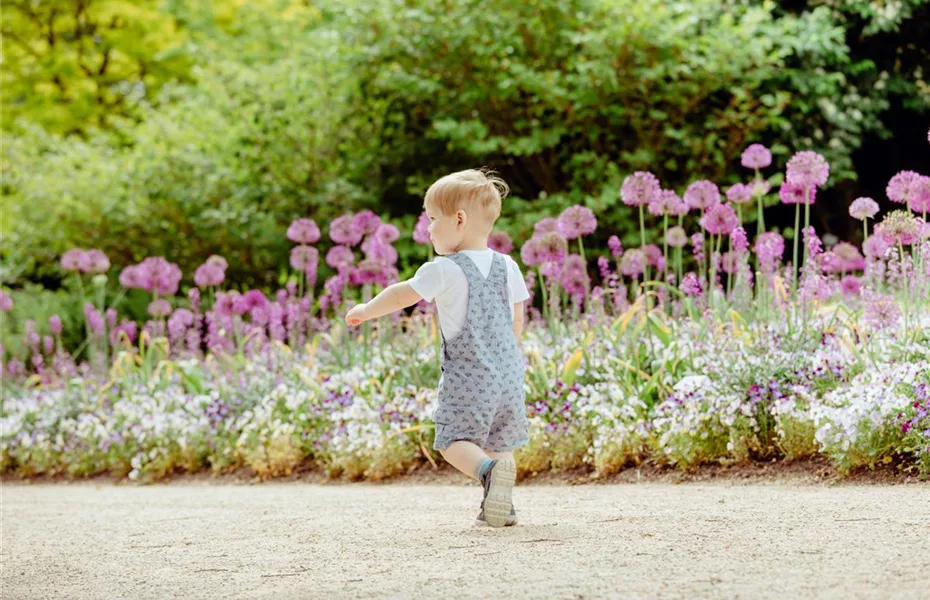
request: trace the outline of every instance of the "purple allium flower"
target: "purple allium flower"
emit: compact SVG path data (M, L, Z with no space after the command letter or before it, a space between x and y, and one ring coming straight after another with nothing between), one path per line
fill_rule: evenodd
M387 266L396 264L398 257L397 252L391 244L383 242L377 236L368 236L362 244L361 248L367 259L381 264Z
M623 248L622 244L620 240L616 235L612 235L608 240L608 246L610 250L612 256L617 257L621 256L623 253Z
M804 188L798 185L794 185L785 181L778 190L778 196L781 200L783 204L804 204ZM808 192L807 203L812 205L817 197L817 187L811 187Z
M645 206L650 204L658 195L661 189L658 179L652 173L645 171L637 171L625 178L622 184L621 192L621 196L623 203L629 206Z
M201 288L205 288L222 284L225 279L225 272L221 267L215 264L204 263L197 268L194 275L194 280L196 285Z
M853 275L847 275L840 280L840 289L843 295L847 297L857 296L860 294L862 286L860 279Z
M751 202L753 198L753 188L747 185L741 183L737 183L730 187L726 192L726 197L728 201L734 204L745 204Z
M737 272L739 268L739 254L733 251L728 251L723 254L721 258L721 267L724 272L728 274L732 274Z
M488 238L488 247L493 250L508 255L513 252L514 246L512 240L508 234L504 232L492 232Z
M893 296L877 294L870 298L867 302L863 319L867 323L871 324L873 328L879 330L893 327L897 323L901 316L900 309L896 300Z
M260 290L252 289L241 295L234 298L234 304L233 308L234 312L240 314L249 313L254 316L256 310L262 311L266 310L270 302L264 294Z
M912 197L917 193L920 180L922 176L916 172L908 170L902 170L893 176L886 187L886 193L889 199L894 202L905 204L909 203Z
M349 246L353 246L357 244L361 241L364 234L353 226L353 218L351 214L347 214L339 217L332 221L329 231L330 237L335 243Z
M567 208L561 213L557 221L557 226L559 233L568 240L574 239L595 232L597 225L597 221L592 210L580 205L576 205Z
M120 275L120 284L130 288L135 287L164 296L174 295L177 291L182 275L180 268L175 263L170 263L162 257L149 257L133 267L127 267Z
M693 272L689 272L684 275L680 288L685 295L691 297L700 297L702 294L702 287L701 282L697 275Z
M655 244L649 244L641 248L647 259L649 266L656 267L661 270L664 266L664 258L662 249Z
M823 186L829 178L829 165L822 155L812 151L802 151L795 154L788 162L786 166L786 181L803 189Z
M357 232L362 235L374 234L378 229L381 224L381 219L370 210L366 210L356 214L352 220L352 228Z
M60 265L65 270L69 270L76 271L80 270L80 266L84 258L85 250L78 248L74 248L65 252L60 259Z
M320 238L320 231L318 226L312 219L306 218L300 218L293 221L289 226L286 234L288 239L293 242L301 244L312 244L317 242Z
M773 232L766 232L759 236L755 244L754 248L764 272L770 273L774 270L776 265L782 258L785 248L784 238L780 234Z
M534 237L538 237L550 232L558 232L558 220L554 218L548 217L541 220L534 225Z
M105 310L105 315L107 326L110 328L116 327L118 316L117 311L113 308L109 308Z
M51 332L55 335L60 335L63 329L62 322L58 315L52 315L49 319L49 327Z
M531 267L538 266L543 262L542 249L538 238L533 237L522 245L520 253L521 260L526 266Z
M707 211L700 221L701 226L710 233L714 235L728 235L735 228L739 225L739 220L733 208L728 204L715 204Z
M712 182L705 180L698 180L689 185L684 195L684 200L689 207L696 209L701 209L706 210L716 205L720 204L721 198L717 185Z
M8 312L12 310L14 306L13 298L5 292L0 289L0 312Z
M734 251L739 254L746 252L748 250L749 246L747 235L744 228L740 226L736 226L731 233L731 243Z
M388 223L381 223L374 235L381 241L384 243L391 244L400 238L400 232L395 225Z
M886 215L882 222L876 224L876 232L880 234L889 245L910 245L918 241L922 228L922 223L919 218L914 217L906 211L900 210L896 210Z
M581 256L576 254L572 254L566 257L560 279L563 287L570 295L583 295L586 291L587 282L588 280L585 263Z
M626 251L619 261L619 271L625 276L635 278L644 273L648 258L644 251L640 249L632 249Z
M681 198L672 190L660 190L648 207L650 214L657 216L676 216L680 214L686 214L688 210L687 206Z
M865 260L857 247L850 243L846 242L840 242L833 247L832 251L837 260L837 267L839 267L839 271L850 271L861 270L865 268Z
M863 220L874 217L879 210L879 206L873 199L866 197L860 197L853 201L849 209L849 215L856 219Z
M772 154L764 145L756 143L749 146L743 151L741 158L741 163L744 168L757 169L765 168L771 165L772 161Z
M563 263L567 254L567 241L562 235L556 232L550 232L543 235L538 238L539 250L542 262L548 262L558 264Z
M171 313L172 308L169 302L163 299L159 299L149 303L147 313L156 318L165 317Z
M887 251L891 246L885 238L885 237L880 234L873 234L866 239L863 244L863 252L867 258L878 259L884 258Z
M318 250L314 247L301 245L292 248L290 254L290 265L296 270L305 272L309 269L315 271L318 265L319 255Z
M423 211L418 218L413 233L413 239L416 243L423 244L431 244L429 229L430 222L427 213Z
M109 260L105 253L98 249L91 249L82 253L78 260L79 269L83 272L88 273L104 273L109 270L111 265Z
M920 176L912 189L912 194L908 202L908 206L914 213L922 214L930 212L930 177L926 176Z
M688 243L688 237L683 227L679 226L674 226L668 230L666 237L666 243L673 248L682 248Z
M351 283L355 285L374 284L382 284L385 280L384 265L378 262L369 259L365 259L358 264L359 265L351 270L350 279Z
M89 328L93 334L101 334L104 330L104 319L91 302L87 302L84 306L84 312Z
M326 259L326 263L331 267L335 269L352 265L356 259L353 251L349 247L341 245L335 245L327 252Z

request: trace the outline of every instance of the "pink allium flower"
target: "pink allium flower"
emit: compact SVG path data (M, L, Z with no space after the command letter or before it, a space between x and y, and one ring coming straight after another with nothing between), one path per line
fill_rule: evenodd
M779 190L779 196L783 204L805 204L805 188L790 183L786 181L781 186ZM809 189L808 200L808 204L814 204L817 188L813 187Z
M666 237L666 243L673 248L682 248L688 243L688 237L683 227L679 226L674 226L668 230Z
M724 272L728 274L732 274L737 272L739 268L739 261L740 257L738 253L732 251L728 251L723 254L721 258L721 267Z
M560 281L563 287L570 295L581 296L585 294L588 283L588 279L585 262L580 255L572 254L566 258L560 277Z
M621 196L623 203L629 206L645 206L650 204L660 192L660 185L658 180L652 173L645 171L637 171L625 178L622 184L621 192Z
M736 226L731 233L731 244L734 252L741 254L748 250L749 246L747 235L744 228L740 226Z
M400 233L395 225L388 223L382 223L378 228L374 235L383 242L386 243L391 244L399 239Z
M220 268L224 271L228 268L228 264L226 260L222 256L216 255L211 255L204 263L216 266Z
M866 197L860 197L853 201L850 206L849 211L850 216L856 219L863 220L874 217L879 212L879 206L873 199Z
M608 240L608 246L610 250L612 256L617 257L621 256L623 253L623 248L622 244L620 240L616 235L612 235Z
M110 345L117 346L124 342L126 342L131 345L135 342L137 331L137 325L134 321L124 320L119 326L111 329L109 336Z
M840 280L840 289L843 295L847 297L857 296L860 294L862 286L860 279L853 275L847 275Z
M742 152L741 161L742 166L752 169L758 169L765 168L771 165L772 161L772 154L764 145L756 143L749 146Z
M347 214L339 217L332 221L329 231L331 240L337 244L352 246L357 244L361 241L364 234L353 226L353 218L351 214Z
M509 255L514 250L514 245L511 238L507 233L498 231L499 232L492 232L488 238L488 244L489 248L500 253Z
M84 306L84 313L88 326L92 333L96 335L102 333L105 328L105 324L103 316L99 312L92 303L88 302Z
M98 249L91 249L84 252L79 258L79 268L82 272L89 273L104 273L109 270L111 265L109 260L105 253Z
M63 329L62 322L58 315L52 315L49 319L49 323L50 331L55 335L60 335Z
M290 253L290 265L296 270L305 272L309 270L315 271L318 265L319 254L316 248L311 246L304 246L302 245L293 247Z
M884 258L887 251L891 246L885 238L885 237L880 234L873 234L866 239L863 244L863 252L867 258L878 259Z
M803 189L823 186L829 178L829 165L822 155L812 151L802 151L795 154L788 162L786 166L786 181Z
M430 223L427 213L424 210L420 215L416 223L413 234L413 239L416 243L423 244L431 244L429 230L428 230Z
M392 245L384 242L378 238L370 235L362 244L361 248L367 259L388 266L396 264L398 257L397 252Z
M369 210L358 212L353 218L352 223L352 228L361 235L366 235L375 233L382 222L379 217Z
M121 272L119 280L123 287L143 289L149 292L155 292L162 296L174 295L177 291L182 275L180 268L175 263L170 263L162 257L149 257L138 264L126 268Z
M857 247L851 243L845 242L840 242L833 247L832 251L838 260L837 265L840 271L853 271L865 269L865 260Z
M236 305L236 301L240 294L235 291L230 291L228 292L220 292L216 294L214 309L219 315L226 316L231 316L236 313L235 309Z
M721 198L717 185L712 182L705 180L698 180L689 185L684 195L684 200L689 207L697 209L702 209L707 210L716 205L720 204Z
M326 263L331 267L335 269L352 265L355 260L355 255L349 247L341 245L331 247L327 253L326 258Z
M704 237L699 231L691 236L690 241L692 245L692 253L695 259L699 263L703 263L705 258L704 249Z
M920 176L914 187L912 195L908 202L908 206L914 213L922 214L930 212L930 177L926 176Z
M150 302L147 313L156 318L160 318L165 317L171 313L172 308L169 302L164 299L160 299Z
M657 216L677 216L680 214L686 214L688 210L687 206L681 198L672 190L662 190L654 198L648 207L650 214Z
M79 248L74 248L65 252L62 256L60 262L61 267L65 270L72 270L76 271L80 269L80 265L83 260L83 258L85 251Z
M888 295L877 294L868 299L863 319L877 330L895 327L901 316L900 308L894 296Z
M221 285L225 279L225 271L217 264L204 263L197 268L194 275L195 284L200 288L204 288Z
M680 288L685 295L691 297L700 297L703 292L701 282L697 275L693 272L689 272L684 275Z
M137 264L124 268L119 277L119 281L122 286L128 289L143 289L144 284L142 271Z
M557 224L558 230L568 241L595 232L597 225L597 221L592 210L579 204L565 209L559 216Z
M655 244L649 244L641 248L647 259L649 266L661 268L664 262L663 250Z
M632 249L626 251L620 260L619 267L620 272L625 276L634 278L644 273L647 262L647 255L640 249Z
M726 192L726 197L728 201L734 204L745 204L751 202L753 198L753 191L752 187L741 183L737 183L730 187Z
M550 232L558 232L558 220L554 218L548 217L541 220L534 225L534 237L538 237Z
M711 207L700 220L701 226L710 233L714 235L728 235L735 228L739 225L739 220L732 206L725 204L716 204Z
M265 311L270 303L268 299L260 290L252 289L234 299L234 311L240 314L248 312L253 314L255 310Z
M876 232L883 236L889 245L911 245L919 239L919 235L922 231L922 223L919 218L914 217L907 212L902 210L896 210L886 215L883 221L876 225Z
M532 267L540 265L543 261L542 250L539 240L539 238L533 237L522 245L520 253L522 262L528 267Z
M760 261L763 271L768 273L772 272L777 264L782 258L785 248L785 243L784 239L780 234L773 232L766 232L759 236L755 244L754 249Z
M5 292L0 289L0 312L8 312L12 310L14 306L13 298Z
M320 231L316 223L312 219L306 218L300 218L293 221L287 229L287 237L290 241L301 244L312 244L317 242L320 238Z
M907 204L918 191L920 180L922 176L916 172L908 170L902 170L893 176L886 187L886 194L891 201L898 203Z
M563 236L556 232L549 232L538 238L542 262L549 262L557 264L561 264L567 255L567 242Z

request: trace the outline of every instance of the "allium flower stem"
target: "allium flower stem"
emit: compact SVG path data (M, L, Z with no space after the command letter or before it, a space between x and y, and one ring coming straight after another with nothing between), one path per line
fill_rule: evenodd
M798 287L797 283L798 275L798 246L800 234L800 205L796 204L796 209L793 239L792 280L791 285L793 294L797 292Z
M677 247L677 283L680 287L682 280L683 273L682 264L682 258L683 254L682 247ZM683 215L679 214L678 217L678 226L681 227L683 223Z
M758 215L758 227L757 236L765 232L765 227L763 213L763 195L759 194L757 197ZM755 169L756 177L756 181L761 181L761 175L758 168Z
M641 244L640 248L645 248L646 244L645 232L644 217L644 205L640 204L639 207L640 227L641 233ZM649 281L649 266L647 261L645 266L643 282Z
M667 282L668 278L667 276L668 268L668 243L667 239L668 235L668 216L666 213L663 217L663 254L666 274L664 278Z
M805 188L804 200L805 198L804 207L805 214L804 225L805 230L809 227L810 221L810 188L809 186ZM803 251L803 261L805 265L808 257L808 251L807 244L804 244Z

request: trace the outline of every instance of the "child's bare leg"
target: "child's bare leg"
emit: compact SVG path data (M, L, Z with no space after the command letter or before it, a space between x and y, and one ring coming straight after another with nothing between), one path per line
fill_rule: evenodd
M488 456L480 447L473 443L466 441L456 441L444 450L440 450L440 453L447 462L467 476L475 479L479 479L479 470L484 463L488 460Z
M509 451L507 452L495 452L484 450L485 454L491 459L502 460L508 459L513 460L513 453Z

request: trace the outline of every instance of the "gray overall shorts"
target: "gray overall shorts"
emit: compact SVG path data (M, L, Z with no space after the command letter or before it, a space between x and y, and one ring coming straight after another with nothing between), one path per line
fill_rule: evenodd
M438 405L434 415L436 430L434 449L445 450L455 441L469 441L488 451L497 452L510 451L528 443L528 424L526 416L524 382L524 360L513 331L513 322L508 297L508 274L504 257L495 251L489 273L486 279L472 260L462 253L446 256L463 270L468 283L468 300L466 318L462 331L450 340L442 338L441 375L439 384Z

